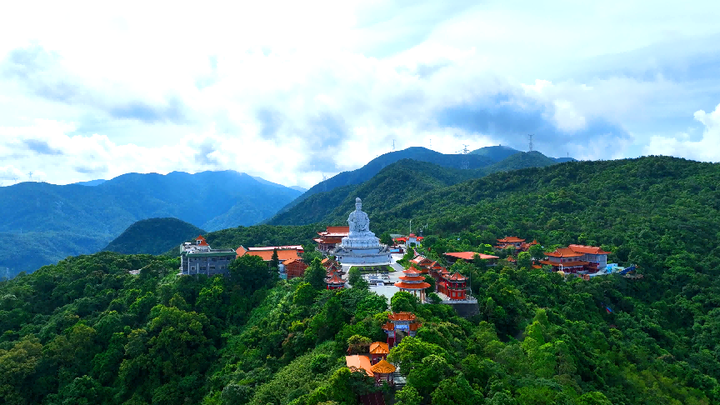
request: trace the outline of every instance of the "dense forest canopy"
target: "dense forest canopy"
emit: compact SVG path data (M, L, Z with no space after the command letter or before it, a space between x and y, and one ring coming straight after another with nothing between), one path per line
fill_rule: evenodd
M230 278L177 277L179 259L162 256L101 254L71 258L0 284L0 395L7 404L89 404L93 403L282 404L357 403L357 396L378 390L402 404L711 404L720 402L720 292L718 246L720 167L670 158L652 157L626 161L574 163L493 175L430 192L373 217L373 232L405 228L408 218L429 223L421 251L442 260L441 252L455 250L484 251L495 238L510 235L536 239L548 249L557 244L579 243L599 245L612 252L610 259L624 264L637 263L643 279L628 279L618 275L599 276L586 281L503 261L493 268L480 261L453 265L450 269L468 275L479 304L479 316L460 319L449 305L420 304L407 294L397 294L389 304L371 291L357 288L337 291L320 290L314 279L278 280L258 258L242 257L232 265ZM350 338L386 339L381 327L390 310L414 312L423 324L414 338L406 338L388 355L408 381L401 391L375 386L366 378L343 367ZM299 227L241 227L209 235L210 244L295 244L298 237L312 237L318 226Z

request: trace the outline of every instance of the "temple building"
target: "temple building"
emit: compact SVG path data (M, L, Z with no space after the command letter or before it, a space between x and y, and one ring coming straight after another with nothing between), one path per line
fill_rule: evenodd
M409 269L403 271L404 275L399 277L400 281L394 284L399 290L411 293L419 299L421 303L425 303L426 297L425 290L431 286L429 283L425 282L425 279L421 272L411 266Z
M235 252L231 249L212 249L203 236L201 235L196 238L194 242L186 242L180 245L181 260L180 270L182 275L191 275L204 274L209 276L219 274L225 275L229 273L229 265L235 258Z
M285 279L290 280L299 277L303 277L308 265L301 260L292 258L283 262L284 269ZM283 272L281 270L281 278Z
M328 276L333 272L334 272L341 276L345 273L344 272L341 265L335 261L328 258L324 258L321 263L326 270Z
M513 247L517 251L527 251L532 245L536 245L539 243L535 240L528 243L524 242L527 240L512 236L508 236L501 239L497 239L498 244L494 247L497 249L504 249L508 247Z
M327 253L334 249L342 242L342 238L349 236L349 226L328 226L325 231L321 232L317 232L319 237L314 239L315 242L318 243L318 250L324 253Z
M326 289L331 290L337 289L341 289L345 287L345 282L337 273L333 272L325 279L326 287Z
M396 370L396 367L384 359L378 362L371 367L371 370L374 376L376 385L381 385L384 383L391 385L394 383L393 378L393 374Z
M411 246L414 244L419 244L425 238L422 236L416 236L416 235L412 233L407 236L402 236L395 238L393 238L393 241L397 244L402 244L407 246Z
M412 312L400 312L396 313L392 313L388 315L388 322L381 327L386 332L388 348L392 349L395 345L399 344L404 336L409 336L414 337L417 331L422 325L421 323L417 322L417 318Z
M337 261L344 265L348 264L355 265L386 265L391 263L391 254L388 246L381 244L375 234L369 230L370 221L366 213L362 211L362 202L360 198L356 198L355 211L351 212L348 218L349 232L348 236L342 238L340 245L329 253L335 255Z
M444 254L452 264L458 260L463 260L468 262L473 261L476 255L481 259L488 261L488 265L491 266L497 264L498 256L490 255L474 252L448 252Z
M598 247L571 244L566 248L559 248L552 252L546 252L547 260L541 260L539 263L553 267L553 271L562 271L566 273L591 274L600 271L605 271L607 264L607 255L612 252L607 252Z
M466 287L467 278L456 272L450 275L441 277L440 281L436 285L437 291L449 297L450 300L466 300L467 286Z

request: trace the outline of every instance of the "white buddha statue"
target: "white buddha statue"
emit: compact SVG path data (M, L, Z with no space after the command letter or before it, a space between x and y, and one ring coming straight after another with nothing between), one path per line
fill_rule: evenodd
M367 238L374 237L374 233L369 231L369 218L367 214L362 211L362 200L358 197L355 204L356 210L350 213L348 218L349 230L349 236L352 238L362 237Z

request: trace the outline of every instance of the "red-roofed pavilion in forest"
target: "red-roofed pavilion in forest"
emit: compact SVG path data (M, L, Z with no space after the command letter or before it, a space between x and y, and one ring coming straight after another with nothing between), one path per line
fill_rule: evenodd
M345 284L345 282L337 273L333 272L332 272L330 276L328 276L325 280L326 285L326 289L331 290L344 288Z
M429 283L425 282L423 274L413 267L403 271L404 275L399 277L400 281L394 284L401 291L409 292L418 297L421 303L425 301L425 290L431 286Z
M437 291L447 295L452 300L465 300L467 288L466 286L467 278L456 272L450 275L443 277L437 285Z

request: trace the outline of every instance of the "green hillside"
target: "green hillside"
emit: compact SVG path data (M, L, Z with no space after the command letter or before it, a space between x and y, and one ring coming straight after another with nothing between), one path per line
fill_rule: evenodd
M354 185L337 188L332 191L315 194L304 200L291 209L276 215L269 223L277 225L302 225L321 222L333 224L342 223L347 219L348 213L354 210L355 197L359 197L363 199L364 206L369 214L378 213L392 208L399 204L420 196L432 190L448 186L484 174L478 170L467 170L444 168L433 164L408 159L404 159L390 165L381 170L377 175L359 185Z
M105 251L127 254L148 254L159 255L173 248L176 248L183 242L191 239L206 232L190 224L175 218L151 218L153 219L142 220L133 224L103 249Z
M167 175L151 174L127 174L94 186L74 185L61 186L44 183L22 183L8 187L0 187L0 214L4 219L0 224L0 233L19 241L12 250L0 252L0 273L12 276L22 271L32 271L40 266L55 262L71 255L94 253L100 250L135 222L148 218L173 217L205 229L214 230L258 223L268 218L301 193L295 190L268 182L261 182L243 173L224 171L193 174L174 172Z
M378 214L419 197L432 190L439 189L474 178L479 178L495 172L522 169L530 167L542 167L557 164L555 160L537 152L515 152L508 157L491 151L488 158L503 158L501 160L486 166L474 169L464 169L443 167L430 163L407 159L401 160L384 168L375 176L360 184L336 188L331 191L316 193L299 202L294 200L295 207L277 213L268 223L276 225L298 225L319 222L335 224L344 222L349 212L354 209L354 199L358 197L362 198L369 214Z
M433 258L446 249L477 249L498 236L513 235L537 239L547 247L559 243L599 244L613 252L610 258L623 264L636 263L644 278L631 280L614 274L585 281L503 262L489 269L483 262L454 265L451 269L471 277L470 285L479 303L479 316L461 320L448 305L418 303L409 295L397 294L388 309L386 300L365 289L325 290L315 275L319 262L308 270L306 280L279 281L258 258L244 257L232 264L230 277L177 277L178 259L161 256L106 253L71 258L0 284L0 392L6 404L144 403L269 404L315 405L320 403L359 404L358 395L378 390L370 379L343 367L350 342L385 340L386 310L414 312L422 324L415 338L405 338L388 356L408 382L404 389L382 388L387 401L402 404L712 404L720 402L720 353L717 346L720 324L717 298L720 293L720 214L720 166L657 156L623 161L573 163L499 173L431 191L371 217L374 231L404 225L409 218L430 223L423 246ZM317 226L261 226L232 228L207 235L210 244L296 243L311 236Z

